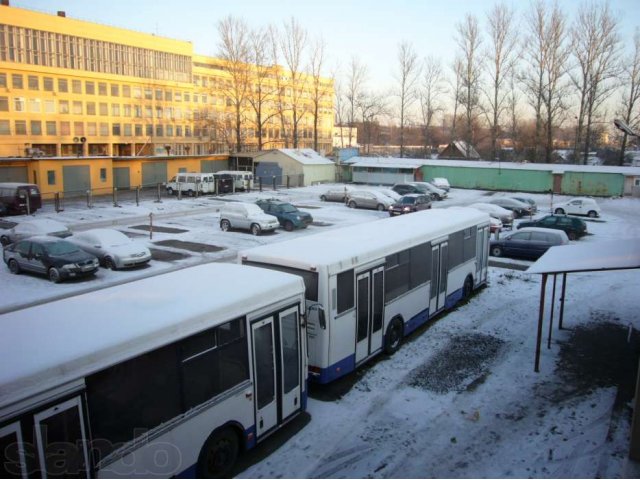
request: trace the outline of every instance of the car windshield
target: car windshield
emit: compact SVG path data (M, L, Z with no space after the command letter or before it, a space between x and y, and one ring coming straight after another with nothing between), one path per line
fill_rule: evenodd
M297 208L290 204L284 204L280 206L282 212L285 213L294 213L298 211Z
M46 244L46 250L52 255L65 255L78 252L80 251L78 247L71 243L66 241L60 241L58 242L54 242Z
M414 204L416 200L415 197L404 197L401 199L401 203L404 204Z

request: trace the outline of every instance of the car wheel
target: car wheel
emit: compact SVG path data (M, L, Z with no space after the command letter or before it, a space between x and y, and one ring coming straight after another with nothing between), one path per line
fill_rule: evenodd
M387 329L386 336L385 334L384 350L387 355L391 355L397 351L400 345L401 341L403 337L403 323L401 318L397 317L392 320Z
M293 231L294 227L293 223L290 221L286 221L284 224L284 226L285 230L289 232Z
M233 430L228 428L213 433L206 441L200 453L198 460L198 477L203 478L229 478L229 475L236 461L239 451L239 444L238 437Z
M325 200L326 202L326 197L325 195L321 195L320 198L320 200L324 202Z
M187 195L190 197L193 197L194 195L194 191L190 189L187 191Z
M9 237L5 236L7 235L4 235L0 236L0 243L4 246L6 246L10 244L11 243Z
M385 206L382 204L378 204L377 206L377 210L379 211L383 211L385 210Z
M470 297L472 293L473 289L473 280L471 276L468 276L465 280L463 287L463 300L468 300Z
M220 225L221 230L226 232L226 231L230 230L231 226L229 221L225 219L226 220L221 220Z
M53 267L51 267L48 271L48 277L50 281L54 283L58 283L61 281L61 277L60 273L57 268Z
M19 274L20 272L20 267L18 263L15 259L10 259L8 263L8 267L11 273L15 274Z
M354 201L349 201L348 206L351 208L356 208L357 205L356 204Z
M564 209L560 208L557 208L554 212L555 214L560 215L564 215L565 213Z
M261 229L259 225L254 223L254 224L251 225L250 230L252 234L256 236L261 234Z
M598 216L596 211L592 211L594 210L588 212L588 217L591 218L596 218Z
M577 234L575 232L571 231L569 232L567 232L568 239L573 241L577 239Z
M114 270L114 272L117 268L115 261L111 257L107 256L104 260L105 266L107 269Z
M503 253L502 248L498 246L495 246L491 248L491 255L497 257L501 257Z
M173 196L174 195L174 191L173 189L169 187L166 191L169 196Z

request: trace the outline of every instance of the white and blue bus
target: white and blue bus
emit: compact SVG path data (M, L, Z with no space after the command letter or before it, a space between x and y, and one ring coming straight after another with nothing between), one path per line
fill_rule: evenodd
M239 452L254 446L307 408L307 360L304 319L304 285L299 276L230 264L206 264L3 314L0 341L0 474L1 478L52 477L207 477L228 475Z
M453 207L429 210L333 230L254 248L239 253L239 260L244 264L297 274L304 279L306 290L310 379L322 383L328 383L350 372L380 352L394 353L404 337L436 315L470 295L474 289L486 284L487 275L490 222L488 214L470 208Z

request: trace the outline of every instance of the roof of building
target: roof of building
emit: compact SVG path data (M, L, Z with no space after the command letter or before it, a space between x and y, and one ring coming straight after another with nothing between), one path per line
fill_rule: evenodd
M319 154L314 150L309 148L303 149L278 149L278 151L300 163L306 165L334 165L334 162L323 156Z

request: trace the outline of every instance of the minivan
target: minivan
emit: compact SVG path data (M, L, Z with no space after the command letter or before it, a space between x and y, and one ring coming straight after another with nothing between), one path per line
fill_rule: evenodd
M34 212L42 207L41 194L37 185L34 184L11 182L0 183L0 214L29 214Z

